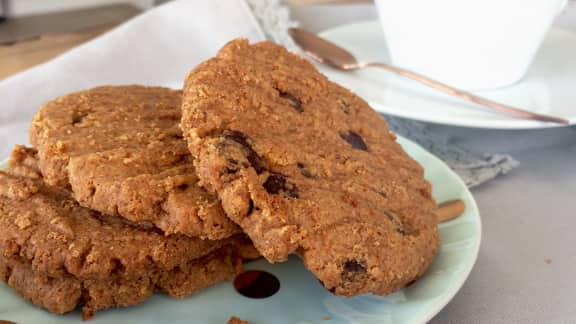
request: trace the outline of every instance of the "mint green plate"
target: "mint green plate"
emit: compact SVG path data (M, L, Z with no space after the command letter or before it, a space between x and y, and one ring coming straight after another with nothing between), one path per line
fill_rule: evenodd
M286 323L292 324L317 323L327 324L344 323L365 324L388 323L426 323L451 300L467 278L477 257L481 238L481 224L478 210L473 197L459 177L441 161L411 141L399 137L399 142L410 155L424 166L427 179L433 183L434 197L439 201L459 198L465 201L467 207L464 214L459 218L439 225L441 245L438 255L428 272L413 285L386 297L366 295L349 298L336 297L323 289L318 282L303 266L297 257L292 257L288 262L271 265L262 260L248 263L245 268L266 270L276 275L281 283L280 292L267 299L250 299L237 294L230 282L224 282L185 299L177 300L158 294L144 303L134 307L99 312L88 324L107 323L205 323L224 324L232 314L255 324ZM26 302L5 285L0 283L0 320L8 320L20 323L83 323L78 311L64 316L53 315ZM0 168L6 167L2 162Z

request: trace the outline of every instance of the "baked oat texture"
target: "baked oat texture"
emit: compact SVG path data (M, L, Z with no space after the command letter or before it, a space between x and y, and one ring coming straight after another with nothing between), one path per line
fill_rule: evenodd
M327 289L338 295L349 296L368 292L385 295L409 284L421 276L434 258L438 244L438 235L433 212L435 203L431 195L431 185L424 179L422 167L405 153L390 132L384 119L369 107L367 103L349 91L329 81L307 61L270 42L249 45L246 39L238 39L229 43L213 58L201 64L188 75L184 88L182 128L192 154L201 185L218 194L227 215L247 233L263 256L272 262L285 261L290 253L300 253L305 264Z
M167 234L177 233L211 239L221 239L239 232L239 228L224 215L217 197L199 188L191 157L178 125L181 117L181 92L164 88L137 86L105 86L60 97L45 104L35 115L30 132L31 143L38 149L40 170L47 184L70 189L78 202L84 206L111 215L121 216L131 221L158 227Z
M212 241L180 235L166 236L154 228L147 228L132 224L118 217L107 216L80 206L63 190L47 186L39 178L34 156L36 151L19 146L14 150L8 172L0 171L0 278L29 301L54 313L66 313L81 305L85 319L91 317L96 311L110 307L134 305L147 299L155 291L161 291L175 297L183 297L223 280L233 278L241 269L242 257L237 251L238 247L249 243L241 237L235 236L224 240Z

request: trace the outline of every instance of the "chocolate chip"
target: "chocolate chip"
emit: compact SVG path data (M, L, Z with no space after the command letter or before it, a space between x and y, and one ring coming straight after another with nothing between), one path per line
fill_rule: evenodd
M176 188L177 189L183 191L187 189L188 189L189 185L186 183L181 183L183 184L179 184Z
M345 272L364 273L366 272L366 266L361 263L355 260L348 260L343 264L343 268Z
M292 107L297 111L301 113L303 112L302 102L295 96L289 93L279 90L280 97L288 100L289 101L290 101Z
M88 116L88 114L86 113L81 113L83 114L78 114L73 116L72 121L72 125L75 125L81 123L86 116Z
M405 230L402 222L400 217L394 212L388 209L384 209L384 213L395 227L397 232L403 235L407 234Z
M365 151L369 150L368 149L368 148L362 137L353 131L350 131L346 132L342 132L340 133L340 137L351 145L353 148Z
M268 193L273 194L277 194L282 190L283 190L286 183L286 180L282 175L278 174L271 174L267 179L265 183L264 182L264 186Z
M261 158L260 157L248 142L247 136L243 133L238 131L232 130L227 130L223 132L224 138L235 142L239 144L243 147L246 154L246 158L258 174L262 173L266 168Z
M267 192L271 194L278 194L282 192L287 196L293 198L299 198L297 187L293 184L287 181L285 176L281 174L277 173L271 173L263 185Z
M298 161L297 166L299 168L300 172L304 177L311 178L317 178L317 176L312 173L312 172L308 170L304 164Z
M343 265L343 270L341 274L342 278L347 281L354 281L366 274L367 270L365 263L366 262L354 260L347 260Z

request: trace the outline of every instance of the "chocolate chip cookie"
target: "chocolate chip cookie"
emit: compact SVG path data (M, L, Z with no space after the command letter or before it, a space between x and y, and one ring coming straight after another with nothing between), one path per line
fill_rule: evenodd
M178 125L181 117L181 91L155 87L132 86L107 86L67 95L48 102L35 115L30 132L31 143L38 149L39 167L47 184L70 189L75 199L83 206L111 215L121 216L131 221L158 227L167 234L177 233L209 239L222 239L240 231L238 227L225 216L217 197L199 188L191 157Z
M175 297L183 297L225 279L231 278L241 270L242 256L249 250L249 241L238 235L222 240L204 240L183 235L165 235L155 228L132 224L119 217L110 216L79 206L65 190L45 185L39 177L33 150L18 146L14 151L8 172L0 171L0 278L31 302L55 313L67 313L80 304L85 318L91 317L96 311L110 307L134 305L147 299L155 291L161 291Z
M405 153L390 132L384 119L359 97L325 78L307 61L270 42L249 45L246 39L238 39L227 44L215 57L201 64L188 75L183 94L183 114L181 126L195 161L196 171L203 186L220 197L226 214L248 234L264 257L272 262L284 261L292 252L301 255L305 264L327 289L338 295L349 296L363 293L388 294L411 283L422 275L434 258L438 245L438 234L433 212L435 203L431 195L431 185L424 179L422 167Z

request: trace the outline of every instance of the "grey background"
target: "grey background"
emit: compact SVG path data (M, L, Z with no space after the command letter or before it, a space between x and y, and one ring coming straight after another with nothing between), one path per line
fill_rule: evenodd
M474 151L507 152L520 161L520 166L507 175L480 186L472 191L479 206L483 224L483 239L478 260L470 276L458 294L430 323L576 323L576 127L556 129L518 131L504 131L469 129L436 125L434 130L451 134L456 142ZM316 32L344 24L378 18L372 4L353 5L321 5L292 8L292 15L303 27ZM558 19L556 25L576 30L576 6L573 1ZM573 108L576 113L576 99Z

